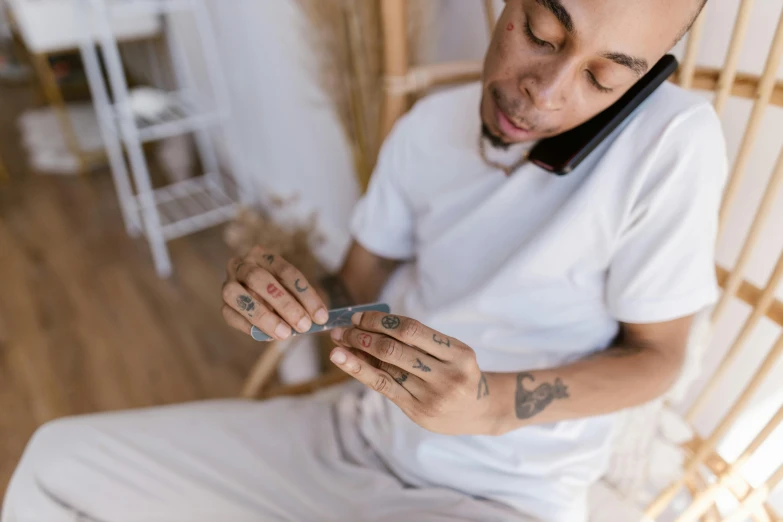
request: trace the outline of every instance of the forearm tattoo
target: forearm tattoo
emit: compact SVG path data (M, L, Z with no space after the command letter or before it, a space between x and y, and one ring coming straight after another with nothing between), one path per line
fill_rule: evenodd
M489 390L486 375L482 372L478 385L477 400L479 400L483 397L489 395Z
M567 388L560 378L556 378L554 384L548 383L543 383L531 390L525 389L524 384L524 380L535 381L534 376L528 372L522 372L517 375L517 382L515 406L516 410L516 416L520 419L527 419L533 417L545 409L550 403L556 399L564 399L569 397Z
M330 308L341 308L351 306L354 302L344 283L340 277L336 275L330 275L320 279L320 285L328 296Z

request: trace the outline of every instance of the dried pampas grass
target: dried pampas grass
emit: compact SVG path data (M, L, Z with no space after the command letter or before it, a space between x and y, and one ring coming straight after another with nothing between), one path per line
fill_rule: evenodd
M224 229L224 241L241 256L246 254L254 245L262 245L266 250L276 253L298 268L308 281L318 281L327 273L313 253L313 248L322 243L323 239L317 232L315 215L310 216L309 220L303 225L285 227L258 211L244 210Z
M345 134L352 148L356 172L362 189L366 187L382 141L380 124L383 78L383 41L380 4L379 0L297 0L308 23L305 29L316 65L317 79L333 106ZM416 63L421 28L426 22L432 9L432 0L407 0L410 63Z

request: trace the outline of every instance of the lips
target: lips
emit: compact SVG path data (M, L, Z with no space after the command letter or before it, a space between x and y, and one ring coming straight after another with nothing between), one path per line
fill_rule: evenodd
M496 107L496 118L499 129L502 133L505 136L513 141L522 141L529 138L533 135L533 131L530 129L516 125L499 107Z

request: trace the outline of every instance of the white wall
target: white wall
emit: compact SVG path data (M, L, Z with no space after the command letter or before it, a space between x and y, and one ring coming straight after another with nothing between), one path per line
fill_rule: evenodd
M325 241L319 253L327 266L337 266L350 239L347 230L350 214L359 194L349 149L327 98L318 86L313 59L306 41L305 22L294 1L286 0L232 0L228 2L209 0L210 15L217 34L222 69L227 81L233 110L232 123L236 143L222 144L228 148L234 166L250 175L255 183L256 197L281 221L300 222L316 212L321 233ZM200 87L208 84L199 37L191 18L183 15L175 20L175 31L185 48ZM274 200L287 202L281 207L271 204Z

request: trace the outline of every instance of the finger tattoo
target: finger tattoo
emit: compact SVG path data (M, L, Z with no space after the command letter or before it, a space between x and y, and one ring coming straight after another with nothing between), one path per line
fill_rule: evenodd
M299 285L300 279L296 279L294 283L294 286L297 291L297 292L301 293L307 290L308 290L309 286L307 285L303 286L305 287L300 287Z
M444 346L450 347L450 339L448 338L443 339L439 338L436 334L433 334L433 341L441 345L446 345Z
M413 367L415 369L419 369L423 372L430 372L431 368L424 364L423 364L421 360L417 358L416 363Z
M236 301L239 308L247 313L252 316L252 313L256 306L255 302L254 302L253 298L245 294L241 294L243 295L238 296Z
M381 323L384 328L389 329L393 329L397 328L400 324L400 320L398 317L391 315L387 315L382 318Z
M262 256L267 262L270 265L272 265L276 256L270 254L266 254Z
M402 384L406 381L408 377L408 373L406 372L402 372L402 374L398 377L394 379L398 384Z
M358 338L360 342L363 347L368 348L370 345L372 341L372 337L367 334L363 333L358 336Z
M269 283L267 287L267 293L273 297L278 298L283 296L283 291L275 285L273 283Z
M477 400L479 400L483 397L489 395L489 391L488 384L486 376L482 371L479 383L478 382Z

